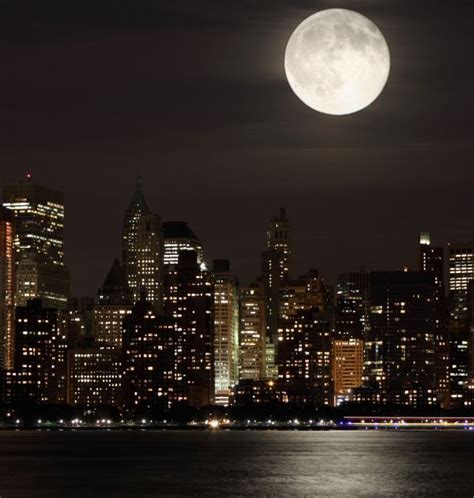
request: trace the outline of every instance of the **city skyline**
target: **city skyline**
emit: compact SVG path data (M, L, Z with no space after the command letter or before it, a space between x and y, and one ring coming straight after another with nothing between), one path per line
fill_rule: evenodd
M20 183L3 187L1 255L2 320L0 396L4 403L20 407L29 400L40 404L67 403L71 406L97 407L105 403L131 417L165 412L183 404L196 410L210 405L229 406L276 402L299 406L337 407L351 402L412 407L436 407L457 410L471 406L474 369L473 327L474 291L474 241L452 243L445 249L433 244L429 232L419 232L415 267L392 268L382 271L361 267L357 272L340 272L334 286L319 269L310 266L302 276L294 272L293 228L284 207L268 221L265 246L260 253L261 269L250 284L240 284L228 259L205 260L205 246L185 221L163 221L147 204L140 178L124 212L122 230L122 263L115 257L95 297L75 297L70 293L68 268L64 263L64 203L62 193L34 183L30 174Z
M376 496L474 496L472 462L474 427L474 129L473 0L169 0L0 0L0 468L0 498L190 496Z
M185 218L181 221L171 221L157 213L150 201L151 211L163 220L162 224L164 233L171 237L179 237L178 233L183 231L185 237L196 238L199 256L209 267L214 259L228 259L232 262L233 272L243 284L250 284L262 270L261 255L266 248L268 234L267 230L268 220L278 220L277 214L282 210L290 212L289 221L292 226L291 237L293 278L298 277L306 272L308 268L317 268L325 279L332 283L336 282L339 275L346 272L355 272L363 269L367 271L401 270L406 267L414 270L419 264L419 255L413 251L413 245L417 243L423 234L446 252L451 244L469 244L474 238L474 231L470 235L466 230L466 238L459 240L448 240L445 244L441 243L438 234L420 229L413 233L406 243L410 253L405 257L395 254L394 249L384 252L378 265L372 266L366 263L375 255L371 253L358 263L354 262L352 266L344 265L344 260L334 266L330 265L333 271L328 271L315 260L303 261L299 253L304 252L302 247L296 247L295 241L301 240L301 235L296 232L294 227L298 225L298 218L291 213L287 206L283 208L279 205L273 211L267 220L261 220L261 245L257 247L252 263L248 267L255 267L255 272L239 275L236 269L239 265L226 254L213 254L209 248L207 242L193 233L193 226L188 223L189 219ZM95 296L97 291L101 284L102 277L89 278L84 293L74 291L82 286L78 282L79 278L70 271L69 279L71 287L70 296L84 297ZM128 199L123 202L125 212L135 202L138 188L143 202L147 203L144 181L141 176L137 176L131 186ZM114 259L120 258L123 251L120 232L123 224L123 214L120 215L121 221L118 227L117 244L116 249L99 275L105 275ZM51 190L31 175L28 171L23 177L17 178L10 188L20 188L21 184L33 184L41 189ZM165 259L165 265L167 260L177 262L177 251L170 248ZM67 213L64 217L64 232L73 231L67 222L68 218ZM70 268L68 261L68 252L66 248L64 255L66 266ZM443 269L443 281L448 275L448 268ZM229 247L239 240L236 236L236 240L230 239ZM66 199L64 205L64 213L68 211ZM65 195L60 191L56 191L61 196ZM374 233L373 240L378 240ZM194 247L192 242L189 248ZM326 242L331 246L330 240ZM169 243L174 244L170 239ZM446 285L443 283L446 292Z

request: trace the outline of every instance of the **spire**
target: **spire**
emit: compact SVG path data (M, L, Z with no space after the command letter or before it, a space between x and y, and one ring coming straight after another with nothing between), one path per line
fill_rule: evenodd
M118 259L116 258L113 263L108 273L103 285L103 288L111 288L120 287L126 285L126 281L124 272L120 263Z
M150 211L145 200L144 195L142 189L141 178L139 175L137 178L136 188L128 208L127 211L133 212L137 211L150 212Z
M99 290L99 303L121 303L131 299L130 292L126 279L125 273L118 259L116 257L104 281L102 289Z

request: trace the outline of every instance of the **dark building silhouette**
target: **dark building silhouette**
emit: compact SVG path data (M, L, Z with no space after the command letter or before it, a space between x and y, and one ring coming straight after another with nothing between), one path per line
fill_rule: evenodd
M92 326L94 299L91 297L72 297L68 299L67 309L60 315L61 323L61 330L65 335L69 346L72 347L86 339L90 339L92 336Z
M381 400L391 403L414 406L433 404L437 402L435 339L437 330L436 295L437 291L433 276L424 272L396 272L372 272L370 276L370 329L366 352L366 379L368 387L376 387L381 393Z
M363 339L368 325L368 313L369 277L369 273L363 270L359 272L350 272L341 274L337 276L336 297L336 315L335 334L338 339Z
M331 360L332 344L332 338L331 315L321 310L313 307L297 312L284 321L279 330L278 341L278 373L279 385L292 389L314 393L319 405L331 405L333 397Z
M214 346L212 309L213 301L213 290L212 279L209 273L200 267L196 251L184 250L179 253L179 261L177 265L171 265L166 269L164 288L165 302L164 309L166 317L172 320L176 334L177 346L175 361L176 379L179 391L179 400L196 407L207 405L213 401L214 389Z
M435 341L435 359L437 382L437 390L443 407L448 407L450 402L449 397L450 384L449 380L450 366L449 358L450 354L448 330L448 315L447 302L445 294L444 279L444 251L442 247L433 247L431 244L431 235L425 232L420 234L419 243L418 270L432 275L434 279L436 293L435 298L437 323Z
M279 216L272 219L267 230L266 243L266 248L262 255L262 276L265 306L266 340L266 349L273 352L274 358L269 358L268 351L266 360L267 366L267 371L276 372L275 365L276 364L278 325L279 321L280 299L280 288L290 279L291 251L291 239L290 226L287 218L285 209L281 207Z
M15 368L18 378L22 380L18 387L22 394L18 397L28 399L37 403L49 403L64 402L66 398L65 385L61 378L66 367L66 357L65 338L61 335L58 316L59 312L53 308L43 307L40 299L29 300L27 305L17 307L15 325L16 334L15 355Z
M123 328L123 340L122 357L123 379L122 378L124 407L129 414L136 416L149 414L170 408L177 399L176 392L180 385L176 383L175 368L175 360L179 351L176 338L176 333L172 321L157 315L151 302L147 301L143 293L139 301L134 305L130 314L124 319Z

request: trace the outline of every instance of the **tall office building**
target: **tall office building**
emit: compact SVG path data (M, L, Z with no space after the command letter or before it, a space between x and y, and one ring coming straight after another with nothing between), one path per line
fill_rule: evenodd
M198 254L194 251L185 250L180 252L177 265L169 265L165 272L164 297L164 315L173 322L176 335L177 349L175 360L176 379L179 386L179 400L185 402L190 406L199 407L207 405L213 402L214 394L214 342L213 331L214 325L212 316L213 286L211 275L206 271L202 270L198 262Z
M443 247L433 247L431 244L431 235L426 232L422 232L419 237L418 270L430 274L434 279L436 293L435 296L436 320L435 339L435 359L437 383L437 390L443 407L449 406L449 391L450 387L449 376L450 373L448 323L448 316L446 304L444 282L444 252Z
M369 274L363 270L359 272L350 272L341 274L337 276L336 299L336 316L335 333L337 338L344 339L363 339L368 325L368 292Z
M263 293L263 285L261 281L251 283L248 287L241 288L240 299L240 320L239 343L239 380L258 380L266 377L266 336L265 313L265 305Z
M198 238L186 222L178 221L165 221L163 224L164 251L163 262L165 266L178 264L179 254L182 251L190 250L197 252L197 261L200 265L204 264L203 246Z
M128 286L125 274L118 260L116 258L108 273L103 285L98 294L98 302L93 309L93 336L98 346L113 348L122 348L123 319L131 312L132 306L132 298L130 290Z
M453 407L461 404L464 393L464 389L468 381L469 371L469 346L470 340L469 321L468 288L469 284L474 278L474 243L467 243L449 244L449 331L450 353L450 400Z
M267 233L266 248L262 255L262 275L264 287L264 291L267 337L273 344L277 344L277 338L279 315L279 308L280 288L289 280L290 274L291 246L290 228L285 209L282 208L278 217L273 218L270 223Z
M437 402L435 341L437 325L437 318L435 297L437 292L433 276L424 272L371 272L370 277L370 329L369 333L370 347L366 349L366 385L377 387L385 401L397 404L413 406L432 404Z
M213 265L214 291L213 308L214 330L214 360L215 382L215 403L225 405L229 404L229 397L232 389L238 381L238 359L239 351L238 347L239 331L239 308L238 279L230 273L230 262L226 260L214 260Z
M319 404L324 405L332 405L332 386L331 355L332 333L331 318L329 314L317 308L311 308L302 310L291 316L282 323L278 332L278 380L289 388L304 392L312 393Z
M360 339L335 339L332 344L332 375L334 386L334 405L337 406L344 402L352 401L352 393L354 389L358 388L362 385L363 369L363 341Z
M122 239L122 261L128 284L133 296L133 301L137 302L142 292L145 291L148 299L158 311L162 311L163 299L163 241L161 220L159 216L152 213L147 206L142 190L140 181L138 181L135 191L129 206L125 212Z
M178 389L179 385L176 381L175 362L176 357L179 352L176 337L178 333L174 328L173 322L157 315L151 302L147 301L143 293L140 299L134 306L131 313L126 316L123 327L124 332L122 354L123 375L122 382L125 407L131 415L138 416L152 413L157 410L161 411L170 408L175 401L179 401Z
M14 361L14 315L15 281L14 238L14 221L12 213L0 206L0 370L9 370L13 369Z
M69 273L64 262L64 206L63 193L36 185L28 178L26 182L21 182L16 185L5 187L3 192L4 206L13 212L15 220L15 252L16 268L15 301L17 306L25 306L28 300L37 298L41 299L45 306L61 309L66 308L69 294Z
M59 373L65 364L65 349L61 343L65 341L59 330L58 309L43 307L40 300L29 300L26 306L20 306L16 308L16 319L15 370L26 380L29 387L25 397L39 403L52 403L62 401L65 397L65 393L61 393Z

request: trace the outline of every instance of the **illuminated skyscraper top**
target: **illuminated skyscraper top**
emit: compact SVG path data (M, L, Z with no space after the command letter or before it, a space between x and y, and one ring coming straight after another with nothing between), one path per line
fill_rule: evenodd
M46 306L61 308L66 306L69 293L69 274L64 262L64 202L62 193L54 190L33 184L29 174L26 181L15 185L5 187L3 192L4 206L14 213L16 229L15 244L17 274L16 279L16 306L25 305L29 299L40 298Z
M163 244L161 220L159 216L152 213L148 207L143 194L140 180L138 180L135 191L129 206L125 212L122 241L122 261L128 284L133 295L133 301L137 302L143 291L159 312L162 306L162 298L163 278L162 274L163 262Z
M179 256L179 252L187 250L192 250L196 252L198 264L202 265L204 261L203 248L199 239L195 234L187 223L182 221L167 221L163 223L164 247L164 265L174 265L178 264Z

